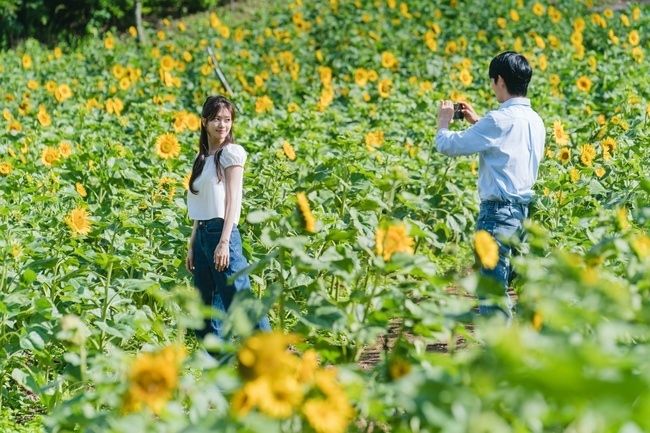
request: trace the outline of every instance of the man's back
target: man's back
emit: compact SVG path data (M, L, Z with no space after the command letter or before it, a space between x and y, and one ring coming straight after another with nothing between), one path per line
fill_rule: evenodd
M526 98L512 98L504 103L498 110L488 113L486 119L492 123L493 140L491 145L484 151L479 153L479 194L482 200L508 201L518 203L526 203L531 200L533 193L532 188L538 176L539 165L543 156L546 132L543 121L539 116L530 106L530 101Z

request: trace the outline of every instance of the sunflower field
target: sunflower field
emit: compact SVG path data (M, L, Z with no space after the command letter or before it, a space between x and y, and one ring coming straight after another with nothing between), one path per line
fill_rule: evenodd
M296 0L214 10L146 27L151 45L139 45L136 29L104 31L69 45L45 46L31 39L0 54L0 251L0 431L5 432L443 432L650 432L650 136L649 5L631 3L614 9L585 0L483 2L478 0ZM475 315L479 279L474 259L489 260L491 238L473 235L478 208L476 156L449 159L436 152L434 140L439 100L468 100L480 115L499 107L487 77L490 59L504 50L522 51L534 67L528 96L547 127L547 141L522 255L517 257L517 309L512 326ZM198 144L201 105L208 95L225 94L207 51L211 47L240 107L234 123L235 140L247 150L243 215L240 225L254 296L236 298L223 326L229 341L205 340L213 358L199 347L193 333L211 312L202 305L184 265L191 227L186 208L187 183ZM253 324L266 313L275 332L255 334Z

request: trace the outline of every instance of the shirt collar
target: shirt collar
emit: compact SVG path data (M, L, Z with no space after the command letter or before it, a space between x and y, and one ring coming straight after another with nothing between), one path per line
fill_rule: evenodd
M529 98L521 97L515 97L508 100L502 104L498 109L507 108L514 105L519 105L530 106L530 100Z

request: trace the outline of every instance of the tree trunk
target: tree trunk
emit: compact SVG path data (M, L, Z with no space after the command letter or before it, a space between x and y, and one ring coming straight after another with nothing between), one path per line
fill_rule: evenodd
M135 15L136 27L139 39L141 45L148 45L148 39L144 30L142 22L142 0L135 0Z

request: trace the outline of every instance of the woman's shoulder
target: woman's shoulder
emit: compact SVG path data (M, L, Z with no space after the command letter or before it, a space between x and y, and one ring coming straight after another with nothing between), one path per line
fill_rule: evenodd
M244 165L247 158L247 153L244 148L240 145L235 143L231 143L224 147L221 157L222 165L226 167L233 165Z
M227 145L223 148L224 155L225 153L234 154L241 154L246 155L247 153L242 145L240 145L236 143L231 143Z

